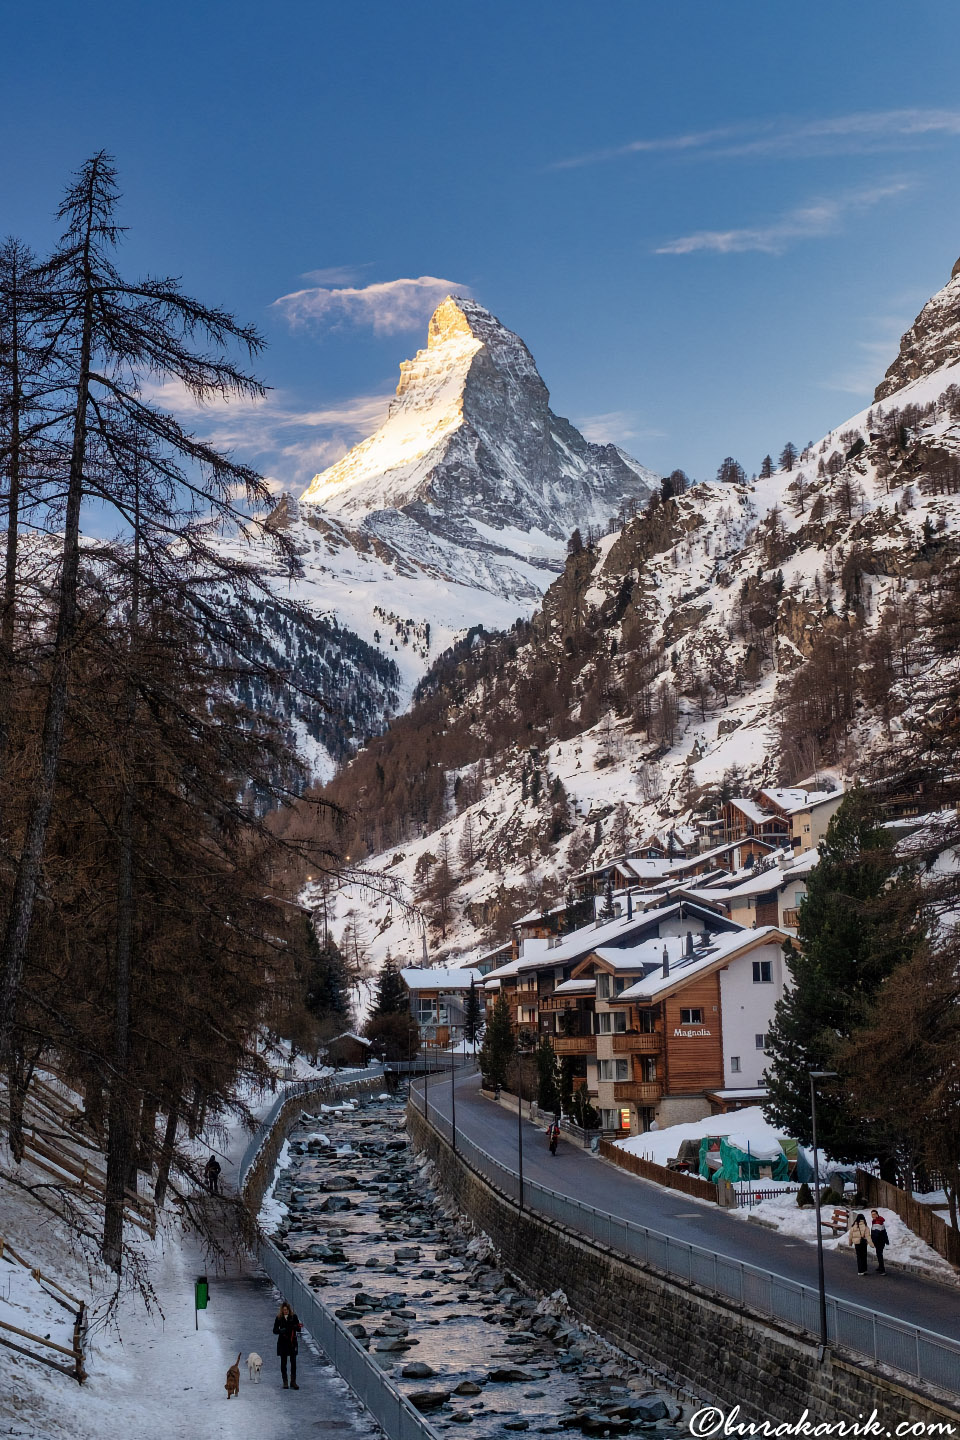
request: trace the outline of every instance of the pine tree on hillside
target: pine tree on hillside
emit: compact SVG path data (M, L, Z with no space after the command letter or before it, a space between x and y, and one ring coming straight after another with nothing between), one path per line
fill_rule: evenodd
M779 459L780 468L788 472L792 471L798 455L797 447L792 443L788 441L784 446Z
M732 457L728 456L722 461L717 473L717 482L724 483L745 484L747 479L743 466Z
M395 962L388 958L384 963L378 978L376 995L371 1012L371 1016L378 1017L390 1014L401 1014L409 1011L409 993Z
M506 1084L508 1064L515 1051L516 1045L511 1022L510 1007L505 995L500 993L487 1020L483 1043L479 1056L480 1066L487 1088L497 1088Z
M773 459L768 453L762 460L759 474L761 478L770 478L773 473Z
M811 1142L809 1071L840 1069L842 1044L861 1026L883 981L913 953L919 940L910 882L898 877L891 833L882 827L873 799L859 787L849 794L831 821L799 910L797 944L785 947L792 985L778 1005L767 1045L773 1061L766 1075L770 1098L764 1110L773 1123L807 1145ZM850 1161L874 1157L885 1149L885 1135L865 1117L843 1079L818 1091L818 1138L826 1155Z
M307 934L306 944L308 969L305 999L306 1008L319 1020L335 1018L347 1029L353 1022L347 966L341 951L330 936L321 946L312 923L308 919L305 923Z
M464 1013L463 1031L465 1040L471 1045L475 1042L482 1027L482 1008L475 981L471 980L470 988L465 1002Z

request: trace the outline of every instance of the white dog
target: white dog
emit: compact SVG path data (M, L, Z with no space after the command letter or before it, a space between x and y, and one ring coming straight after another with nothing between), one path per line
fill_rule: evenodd
M257 1352L252 1352L248 1355L247 1362L248 1370L250 1381L254 1383L260 1383L260 1374L263 1364L262 1358Z

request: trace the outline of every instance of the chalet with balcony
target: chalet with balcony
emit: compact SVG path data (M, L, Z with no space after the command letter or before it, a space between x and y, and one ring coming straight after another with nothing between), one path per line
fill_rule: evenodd
M429 969L406 968L399 972L408 992L411 1013L420 1026L421 1046L443 1048L461 1038L465 1015L466 1000L473 983L482 1007L485 1000L484 979L478 969Z
M603 1129L637 1133L649 1128L654 1119L661 1127L701 1118L714 1110L716 1092L749 1087L762 1091L767 1039L777 1001L783 992L785 974L782 947L786 934L769 926L760 932L731 928L663 935L620 949L601 944L575 968L563 996L581 1011L573 1051L586 1070L586 1087L601 1114ZM586 1014L592 1000L593 1052L589 1051ZM560 1034L553 1043L564 1055L564 1037Z
M746 837L755 837L770 841L775 845L782 846L790 843L791 831L790 821L783 815L763 808L759 802L747 797L735 797L725 802L720 808L720 818L722 822L722 834L724 842L736 841Z

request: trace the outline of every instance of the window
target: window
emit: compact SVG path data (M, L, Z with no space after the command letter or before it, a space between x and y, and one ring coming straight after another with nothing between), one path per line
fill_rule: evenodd
M597 1014L597 1026L599 1034L625 1033L627 1016L624 1012L609 1012Z
M626 988L627 982L625 977L614 977L613 982L613 994L618 995Z
M755 1035L755 1045L757 1050L765 1051L767 1046L767 1033L759 1033Z
M640 1062L640 1079L644 1082L655 1082L657 1078L657 1063L655 1057L641 1057Z
M627 1058L621 1059L601 1060L598 1063L600 1081L626 1081L629 1077L629 1064Z
M680 1014L681 1024L702 1025L704 1020L704 1013L702 1008L681 1008Z
M597 974L596 989L597 998L601 999L605 999L609 998L610 990L610 976L606 974Z
M630 1127L622 1125L622 1112L618 1109L603 1109L600 1111L601 1121L601 1127L606 1130L616 1130Z
M753 976L753 983L772 983L772 961L754 961L752 966Z
M730 1062L730 1068L732 1073L741 1073L741 1062L739 1056L732 1056Z

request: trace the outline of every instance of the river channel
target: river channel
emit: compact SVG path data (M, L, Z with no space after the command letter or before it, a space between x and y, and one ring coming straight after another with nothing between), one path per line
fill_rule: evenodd
M632 1360L574 1322L560 1294L547 1298L531 1294L501 1268L490 1244L434 1185L432 1163L412 1151L404 1131L405 1095L372 1097L307 1115L292 1135L263 1217L280 1247L381 1366L439 1431L448 1428L484 1440L513 1433L612 1435L652 1432L666 1437L686 1435L687 1410L668 1388L660 1387Z

